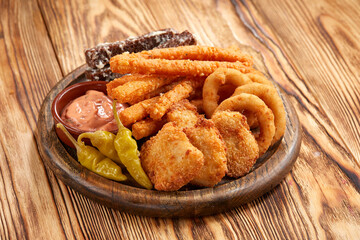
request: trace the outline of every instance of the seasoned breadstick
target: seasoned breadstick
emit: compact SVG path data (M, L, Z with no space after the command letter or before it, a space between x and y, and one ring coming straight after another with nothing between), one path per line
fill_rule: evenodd
M148 111L152 119L159 120L164 116L171 106L172 104L188 97L193 90L192 83L188 80L184 80L172 89L161 96L160 97L157 102L148 108Z
M167 121L161 120L155 120L148 118L147 119L141 120L137 122L132 125L132 133L135 139L137 140L153 135L159 131L165 123Z
M143 101L124 109L119 115L121 121L123 125L127 127L132 124L148 116L147 108L156 102L159 98L160 97L155 97Z
M114 99L121 103L133 103L140 102L143 96L161 87L174 81L178 77L170 76L171 77L166 76L144 75L131 75L133 79L121 85L114 88L110 91L109 96Z

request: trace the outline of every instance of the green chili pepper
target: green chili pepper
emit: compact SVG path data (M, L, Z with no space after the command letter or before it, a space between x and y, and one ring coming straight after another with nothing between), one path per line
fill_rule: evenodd
M142 186L148 189L152 189L152 184L142 167L139 157L140 154L138 150L136 141L132 137L132 133L128 128L124 127L120 120L116 110L116 100L113 103L113 109L114 117L117 123L118 127L118 132L114 141L114 145L117 152L120 160L127 169L130 174L135 180L138 183Z
M122 164L119 158L116 150L114 146L115 134L112 133L107 131L98 131L94 132L86 132L79 135L78 140L78 141L82 141L83 138L87 138L90 139L92 145L98 149L102 154L119 164Z
M122 174L120 167L110 159L106 157L96 149L90 146L86 146L81 140L77 142L76 141L61 123L57 123L56 127L61 129L66 135L76 148L78 161L79 161L81 165L94 172L106 178L111 179L117 181L124 181L128 178Z

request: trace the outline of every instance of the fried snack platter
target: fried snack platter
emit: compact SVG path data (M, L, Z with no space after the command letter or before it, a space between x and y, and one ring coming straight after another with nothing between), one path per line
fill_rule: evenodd
M197 216L211 214L226 210L251 200L261 195L279 183L292 166L297 156L300 146L301 139L299 123L295 112L285 95L280 94L283 101L286 114L286 131L282 140L271 138L266 148L259 144L260 151L262 156L257 160L253 169L249 174L243 176L251 167L242 174L235 170L233 174L240 179L225 178L213 188L191 188L185 187L175 192L162 192L142 189L131 183L114 182L103 178L91 172L79 165L69 150L62 145L54 132L50 109L51 102L58 93L67 86L84 80L85 65L67 76L52 89L44 102L39 116L38 127L38 146L45 163L53 170L58 177L71 187L83 194L110 207L143 215L167 217L182 216ZM138 64L140 70L136 74L148 73L150 69L161 75L168 74L168 68L153 68L155 66L168 64L164 51L159 51L161 63L157 62L153 55L149 57L144 54L138 54L135 60L129 55L115 61L125 61L127 64L117 64L117 66L128 66L132 64ZM185 76L180 83L169 76L168 84L175 81L174 87L179 86L181 92L192 91L196 82ZM229 65L220 66L206 59L206 54L209 49L204 48L204 62L199 65L206 71L229 71L221 67L229 67ZM245 98L255 106L259 107L251 94L259 94L245 88L238 89L237 98ZM178 54L179 64L193 73L192 75L201 78L203 73L192 67ZM208 111L204 105L206 116L213 116L221 123L226 114L218 114L211 106ZM244 73L250 73L248 61L245 57L243 62L234 67ZM161 109L150 115L152 120L160 121L165 113ZM230 109L232 105L227 99L216 108ZM132 98L125 100L130 103L139 100L143 94L132 94ZM144 146L148 155L153 154L154 146ZM167 126L166 130L175 135L176 129L172 126ZM112 71L122 74L129 70L117 69ZM272 125L273 136L279 128ZM122 122L126 125L135 122L130 118L127 123ZM144 59L151 60L149 64L143 64ZM266 88L265 83L255 89ZM111 86L110 93L119 86ZM155 83L159 82L156 78L149 79ZM191 52L187 52L186 56L192 58ZM174 117L181 106L174 110ZM231 60L232 55L227 54L228 60ZM178 71L177 76L184 71ZM231 72L228 76L231 82ZM264 117L268 116L265 110ZM118 98L127 97L119 95ZM224 58L220 53L219 58ZM271 143L270 149L266 150ZM264 139L258 142L263 143ZM201 182L201 178L196 181ZM233 55L237 54L236 50ZM273 121L278 125L277 121ZM282 136L282 132L278 137Z

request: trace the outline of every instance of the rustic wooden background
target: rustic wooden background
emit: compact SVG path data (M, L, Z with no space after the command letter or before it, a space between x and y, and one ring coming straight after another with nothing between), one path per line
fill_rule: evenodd
M0 0L0 144L0 239L180 239L322 239L327 238L360 239L360 103L359 99L360 89L360 2L356 0L289 0L175 1L165 0L159 1L71 0ZM231 211L209 217L182 219L162 219L136 216L109 209L86 198L66 186L45 168L38 152L35 138L37 115L43 100L49 90L65 75L84 63L83 50L101 42L118 40L166 27L190 31L197 34L201 44L223 46L246 44L261 52L272 76L290 97L297 110L303 129L303 142L299 157L292 171L279 186L259 199Z

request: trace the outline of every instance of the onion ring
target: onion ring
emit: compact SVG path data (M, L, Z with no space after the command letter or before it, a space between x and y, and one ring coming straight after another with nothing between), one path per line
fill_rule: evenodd
M233 96L238 95L242 93L246 93L258 96L262 100L264 101L267 106L271 109L274 115L275 133L272 143L273 144L279 140L284 134L286 126L286 122L285 111L282 101L277 92L275 88L268 85L261 84L257 83L251 83L238 87L234 92Z
M264 74L257 70L255 70L251 72L248 75L248 76L251 80L253 82L259 83L267 85L273 86L273 83L268 79L264 76Z
M241 93L241 94L231 97L225 100L216 108L215 112L228 110L233 111L237 111L241 113L242 111L247 110L253 112L257 117L260 129L260 133L256 140L259 146L259 154L260 156L265 153L271 144L275 133L274 116L272 112L260 98L254 95L249 94L245 93Z
M251 82L250 78L245 74L244 74L239 71L233 69L225 68L219 68L214 72L206 78L203 88L203 107L207 117L210 118L218 106L218 103L220 96L218 95L219 87L226 84L231 84L235 86L240 86Z

